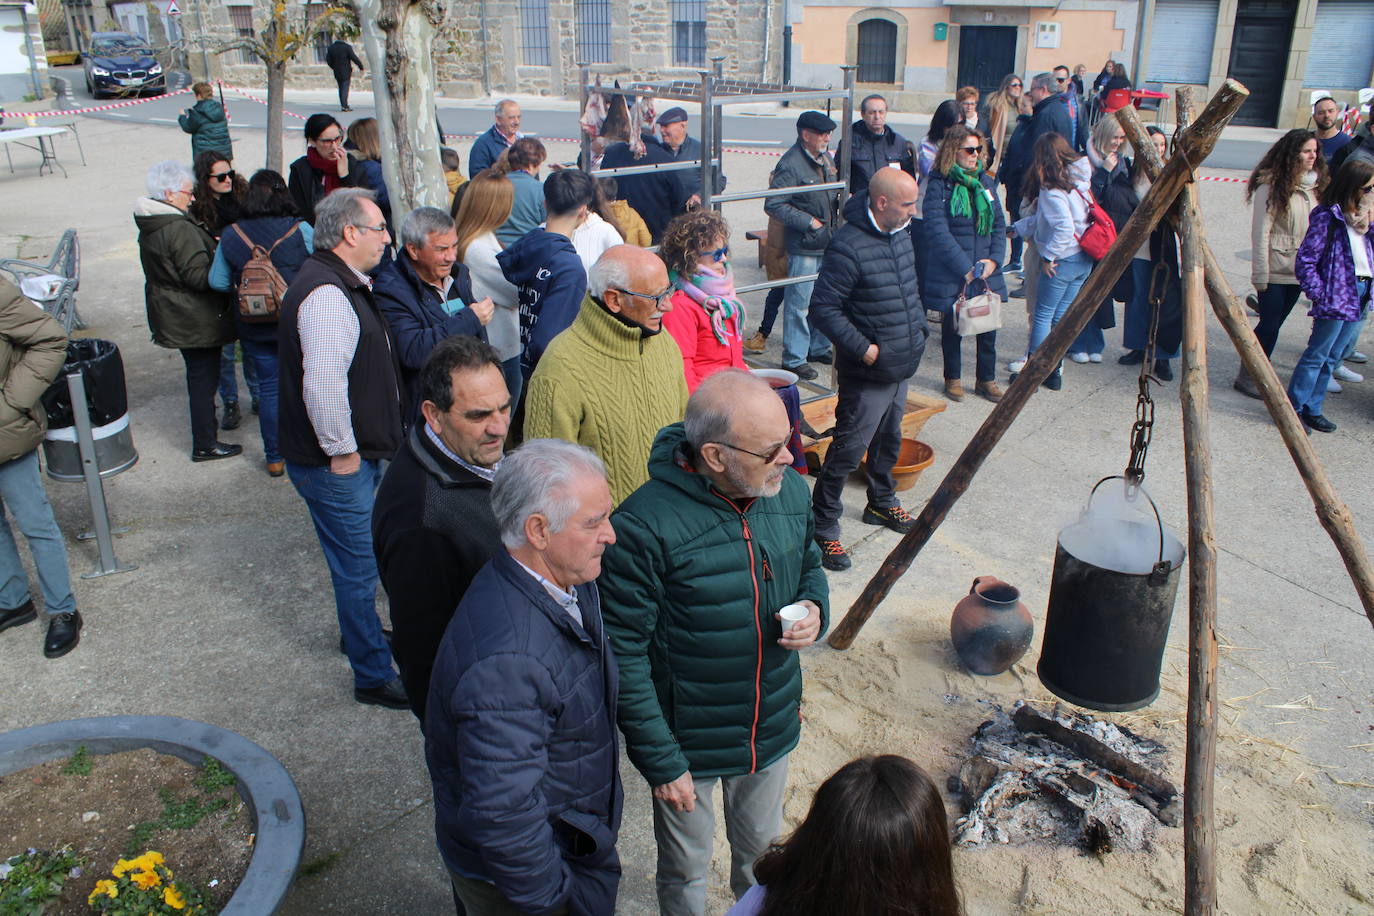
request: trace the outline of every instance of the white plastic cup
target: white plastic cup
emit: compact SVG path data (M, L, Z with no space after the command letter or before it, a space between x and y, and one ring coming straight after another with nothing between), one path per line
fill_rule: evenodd
M782 628L784 633L788 632L809 615L810 611L805 605L794 603L782 607L778 612L782 622Z

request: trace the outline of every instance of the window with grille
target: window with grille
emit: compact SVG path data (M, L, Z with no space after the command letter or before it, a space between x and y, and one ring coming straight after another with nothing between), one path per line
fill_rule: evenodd
M879 19L869 19L859 24L857 32L857 81L871 83L896 83L896 63L897 25L887 20Z
M313 54L314 62L318 64L326 64L326 53L333 40L332 30L325 29L316 33L313 43ZM306 19L307 25L313 25L326 11L330 7L325 3L312 3L306 5Z
M671 0L673 60L674 65L681 66L706 67L706 27L705 0Z
M611 39L610 0L576 0L576 52L578 61L594 63L611 61Z
M239 37L251 39L255 36L252 20L252 7L245 5L232 5L227 7L231 22ZM239 49L238 54L240 63L257 63L257 56L247 49Z
M520 18L522 61L526 66L550 66L548 14L548 0L520 0Z

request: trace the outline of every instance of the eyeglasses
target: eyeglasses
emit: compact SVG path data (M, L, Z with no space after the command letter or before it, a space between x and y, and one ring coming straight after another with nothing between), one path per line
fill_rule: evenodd
M727 245L709 252L709 255L714 262L719 262L727 258L730 253L730 248L728 244Z
M1015 83L1009 84L1009 88L1022 88L1024 83L1018 82L1013 82Z
M622 294L650 300L654 302L656 308L661 308L663 302L669 298L674 291L674 287L670 286L658 294L645 294L621 288L615 287L610 288Z
M232 180L235 174L235 170L230 170L222 173L211 173L209 177L212 180Z
M1067 82L1068 78L1066 77L1056 77L1056 81L1059 83L1063 83Z
M343 139L343 135L336 135L336 136L328 138L322 136L317 138L315 142L322 144L331 145L341 143Z
M369 231L379 233L383 233L387 231L386 223L383 223L376 226L360 225L354 223L354 227L360 231Z
M966 147L962 147L961 150L966 153L981 153L984 148L980 145L978 146Z
M781 443L769 453L761 453L752 451L727 442L717 441L713 444L715 444L756 457L769 464L774 463L787 446L786 442Z

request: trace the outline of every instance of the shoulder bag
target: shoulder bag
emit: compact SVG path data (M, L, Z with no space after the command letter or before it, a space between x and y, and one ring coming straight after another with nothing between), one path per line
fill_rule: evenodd
M984 288L982 293L972 297L968 296L969 282L966 282L953 307L957 331L960 337L971 336L998 329L1002 326L1002 300L999 295L991 291L985 278L978 278L974 282L981 280Z

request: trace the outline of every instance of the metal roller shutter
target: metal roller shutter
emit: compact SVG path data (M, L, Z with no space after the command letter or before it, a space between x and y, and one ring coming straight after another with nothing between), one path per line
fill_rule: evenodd
M1208 84L1218 11L1218 0L1157 0L1154 12L1146 80L1158 82Z
M1312 37L1312 47L1303 84L1307 87L1335 90L1352 90L1369 86L1374 65L1374 0L1319 0Z

